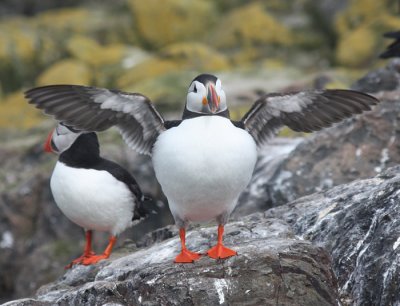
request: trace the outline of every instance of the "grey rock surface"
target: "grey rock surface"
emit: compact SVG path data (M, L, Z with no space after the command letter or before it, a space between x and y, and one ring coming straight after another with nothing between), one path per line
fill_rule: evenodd
M360 80L357 88L367 91L370 78L374 80L381 87L380 91L374 86L374 95L381 100L381 103L374 107L372 111L349 119L335 126L310 135L278 163L275 168L267 167L262 163L258 164L248 190L240 199L239 206L244 205L248 202L253 206L263 210L290 202L301 196L308 195L321 190L326 190L334 186L352 181L359 178L365 178L373 176L387 168L400 163L399 148L400 129L398 124L400 117L400 74L394 67L396 62L392 62L385 68L370 73L374 76L366 77L365 81ZM387 73L396 75L397 85L391 85L391 91L385 91L387 83L386 78ZM261 155L269 156L268 148L264 151L260 151Z
M49 179L56 160L56 155L43 153L43 142L47 133L53 126L45 126L40 129L30 131L28 135L0 135L0 158L1 162L0 175L0 303L18 297L31 295L42 285L52 281L64 273L63 267L73 259L79 256L83 249L83 230L65 217L54 203L49 187ZM149 209L159 213L126 231L120 237L117 243L121 245L127 238L138 242L145 234L172 222L167 205L163 200L160 188L155 179L150 160L127 149L117 135L121 145L112 144L113 132L103 136L105 145L101 147L103 154L113 160L118 162L131 171L140 182L145 193L156 200L149 202ZM97 252L101 252L107 244L108 234L96 232L94 236L94 246Z
M289 222L297 235L317 245L324 247L332 256L334 271L338 278L341 299L344 305L400 305L399 287L400 281L400 188L400 166L395 166L384 171L376 177L338 186L327 191L313 194L299 199L287 205L271 209L266 212L266 216L279 218Z
M270 194L270 190L266 186L272 183L273 178L282 166L283 161L287 159L289 155L304 139L299 137L297 138L274 138L263 148L259 150L258 158L254 172L249 186L245 189L238 200L238 204L233 213L231 218L236 218L256 212L263 211L268 207L274 206Z
M330 258L323 249L295 237L291 229L285 222L272 218L266 218L259 213L229 224L226 228L225 242L227 246L233 247L238 251L239 255L226 260L215 260L205 257L193 264L174 264L173 259L179 251L179 238L175 237L136 251L134 246L124 246L108 260L91 267L76 266L57 281L41 288L34 297L10 302L5 305L114 305L337 305L337 290L335 278L330 268ZM188 246L191 250L204 252L214 244L216 239L216 226L206 228L196 228L187 234Z

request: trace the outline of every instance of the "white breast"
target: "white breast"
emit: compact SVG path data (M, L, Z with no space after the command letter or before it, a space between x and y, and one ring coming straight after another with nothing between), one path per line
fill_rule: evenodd
M116 236L132 224L133 211L135 203L132 193L124 183L119 181L106 171L101 171L90 169L73 168L67 166L61 162L57 162L51 178L50 184L54 199L61 211L73 222L86 229L111 232L110 233Z
M256 145L252 137L245 131L234 126L228 119L217 116L205 116L196 118L185 120L177 127L165 131L158 137L153 150L153 162L156 175L168 200L172 214L183 221L207 221L224 214L229 214L233 209L240 194L250 181L257 158Z

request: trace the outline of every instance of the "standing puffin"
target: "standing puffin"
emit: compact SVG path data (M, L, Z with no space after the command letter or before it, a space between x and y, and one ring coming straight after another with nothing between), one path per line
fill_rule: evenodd
M206 253L212 258L223 258L234 256L236 252L222 245L224 226L236 204L239 195L250 181L257 157L257 149L273 136L284 125L296 131L309 132L319 130L343 119L370 109L378 100L364 93L348 90L318 90L280 94L278 93L267 94L259 98L240 121L230 120L225 94L221 82L215 75L201 74L194 79L189 86L182 120L165 121L148 98L140 94L107 89L74 85L53 85L35 88L26 92L27 99L38 108L78 130L102 131L114 126L118 128L125 142L132 148L140 153L151 155L156 175L168 200L171 211L179 228L182 248L181 253L176 257L175 262L192 262L199 258L200 254L189 251L185 243L185 228L189 221L199 222L215 219L218 223L218 243Z
M73 222L85 229L86 233L86 243L83 255L71 262L66 268L70 268L75 264L91 265L110 256L118 235L133 224L133 220L138 220L146 214L143 208L143 195L135 180L130 173L119 165L113 162L100 157L97 135L93 132L78 131L60 122L57 127L49 135L45 144L45 151L56 153L59 157L51 177L50 186L55 202L62 212ZM92 251L91 243L93 230L110 232L111 236L108 245L103 254L97 255Z

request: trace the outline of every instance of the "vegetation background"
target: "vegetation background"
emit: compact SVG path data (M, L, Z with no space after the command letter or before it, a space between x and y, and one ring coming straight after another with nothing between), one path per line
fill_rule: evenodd
M223 82L233 117L239 118L260 94L270 91L286 91L310 88L347 88L367 71L386 64L377 57L390 42L381 35L386 32L400 30L400 4L395 0L194 0L115 0L111 1L79 0L0 0L0 302L32 294L41 285L54 280L63 273L62 266L81 251L81 246L75 242L82 237L81 229L71 223L54 207L48 187L48 180L56 157L42 154L41 143L55 122L27 103L22 93L31 87L52 84L78 84L112 88L141 93L149 97L166 117L178 116L183 106L188 84L199 73L210 72L219 76ZM162 194L154 180L149 160L132 157L116 132L102 134L102 147L109 157L124 163L135 175L145 191L162 199ZM129 232L127 236L135 241L146 232L172 222L165 205L164 210L140 231ZM289 136L294 132L285 130L282 135ZM97 244L104 246L105 238Z
M268 81L277 77L289 81L299 78L306 82L322 72L329 77L324 83L331 87L346 87L372 65L378 65L377 56L388 43L382 36L383 32L400 29L398 1L350 0L333 1L289 0L250 1L240 0L170 0L161 2L156 0L77 1L27 0L3 0L0 4L0 128L11 128L24 129L34 127L45 118L24 101L22 93L29 87L60 83L68 83L108 87L140 92L150 97L163 110L181 109L188 82L199 72L212 72L225 76L229 80L229 75L240 76L244 83L248 77L265 80L263 90L275 89L281 84L268 85Z

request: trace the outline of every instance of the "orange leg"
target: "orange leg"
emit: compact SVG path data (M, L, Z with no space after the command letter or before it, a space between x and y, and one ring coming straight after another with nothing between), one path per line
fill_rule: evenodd
M175 261L175 263L193 263L194 261L199 259L201 255L197 253L189 251L186 247L185 234L185 229L180 227L181 252L180 254L176 256Z
M207 254L210 257L216 259L221 258L225 258L237 255L237 252L228 248L223 245L223 240L224 226L219 224L218 229L218 237L217 244L208 251Z
M103 254L98 255L94 255L84 259L82 262L83 265L89 265L94 264L100 261L100 260L109 258L110 255L115 244L117 240L118 239L114 236L111 236L108 245L103 253Z
M79 257L66 266L65 265L65 269L69 269L75 264L80 264L84 261L83 260L91 257L95 255L95 254L92 250L92 232L93 231L90 230L86 231L85 236L86 242L83 254Z

